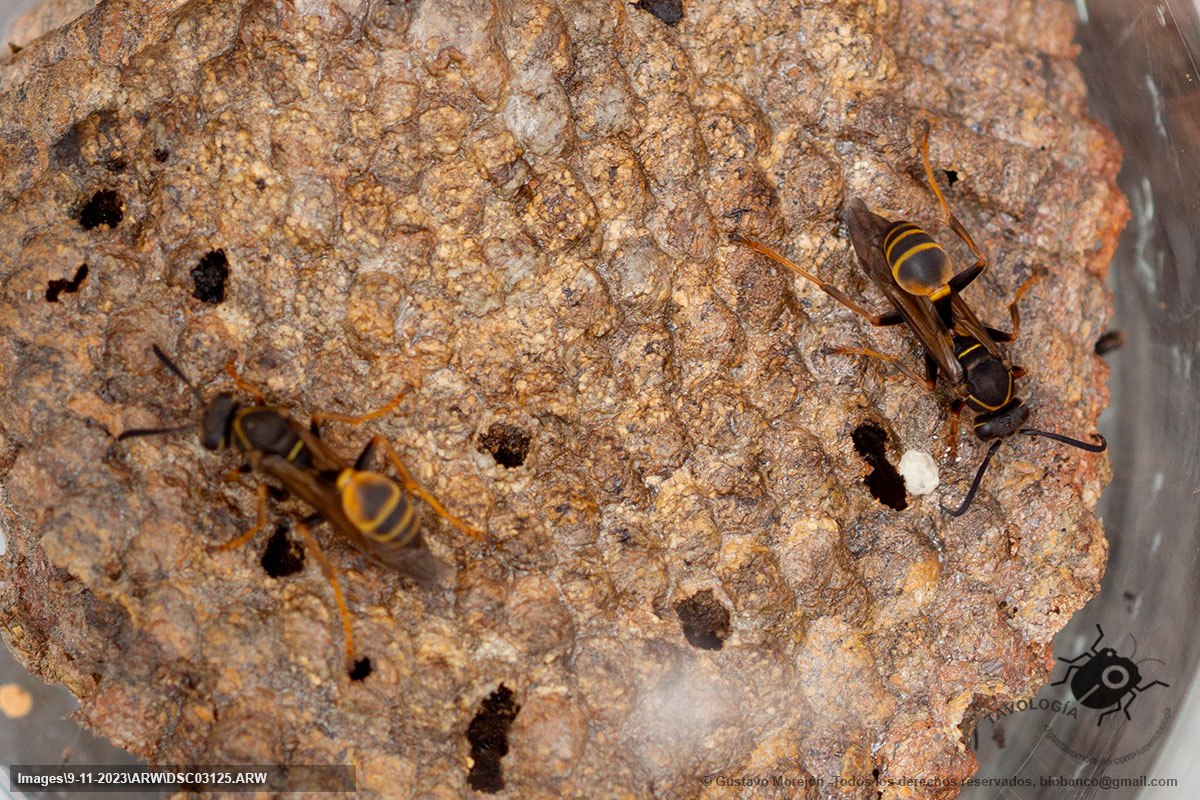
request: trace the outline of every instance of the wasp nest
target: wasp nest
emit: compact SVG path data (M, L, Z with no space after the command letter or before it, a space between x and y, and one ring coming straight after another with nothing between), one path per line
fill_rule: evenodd
M1109 313L1103 276L1127 208L1114 183L1119 149L1087 115L1068 3L859 0L805 3L598 1L111 0L31 42L0 67L0 467L6 547L0 618L8 644L31 669L77 694L84 724L156 763L357 764L361 797L723 797L734 791L702 775L811 777L809 795L876 797L940 797L954 790L890 785L889 781L968 778L976 767L965 741L980 714L1037 691L1050 669L1052 637L1097 590L1107 547L1093 508L1106 476L1105 459L1026 436L1004 443L970 512L954 520L938 508L961 500L986 447L966 434L953 461L945 448L950 392L928 393L879 361L828 352L827 346L871 347L920 365L919 349L906 329L877 330L727 236L754 235L876 309L883 299L864 282L837 216L849 197L926 226L964 266L970 255L943 223L915 146L928 120L936 176L991 265L965 296L985 320L998 325L1017 285L1044 268L1026 296L1015 359L1030 370L1021 387L1039 427L1085 437L1106 401L1104 365L1091 352ZM427 513L425 540L455 574L432 589L376 566L326 527L315 530L341 577L367 676L347 677L333 591L295 538L294 522L310 511L293 498L271 503L271 523L243 548L216 550L254 523L254 481L222 481L238 459L210 454L189 434L115 442L121 430L196 420L197 402L151 355L157 342L207 394L230 389L228 359L281 408L360 413L413 386L397 410L357 428L330 422L323 438L350 459L373 433L389 436L414 475L456 515L487 533L479 542ZM896 490L893 466L907 449L934 455L941 486L923 497ZM755 787L755 797L794 797L796 788Z

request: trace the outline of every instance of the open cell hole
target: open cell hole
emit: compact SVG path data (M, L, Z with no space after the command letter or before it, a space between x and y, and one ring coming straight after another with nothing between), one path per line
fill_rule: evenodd
M729 612L716 598L712 590L705 590L674 604L674 610L680 619L685 637L690 644L698 648L710 650L720 650L731 632L731 617Z
M300 543L296 542L288 536L288 530L286 526L278 526L268 541L260 562L267 574L274 578L285 577L299 572L304 567L304 550Z
M482 701L481 707L472 720L467 731L467 737L471 747L471 756L474 763L468 775L468 783L472 789L479 792L492 793L502 790L505 785L500 761L508 752L508 733L520 708L511 689L503 684Z
M955 170L943 170L946 177L947 185L952 186L958 181L959 177Z
M881 503L895 510L904 510L907 506L905 485L903 479L886 458L887 433L876 423L863 423L852 432L852 440L856 450L872 468L865 481L870 492Z
M372 673L373 667L369 657L362 657L355 662L349 672L349 676L352 681L362 681Z
M45 297L48 302L57 302L61 294L69 294L78 291L87 277L88 273L88 267L86 263L79 266L72 279L56 279L48 282Z
M117 192L112 190L102 190L96 192L83 207L79 216L79 223L84 230L91 230L101 225L106 225L111 228L115 228L123 219L124 209L123 200Z
M639 0L635 4L636 8L650 13L666 25L675 27L683 18L683 0Z
M520 428L506 423L493 423L489 428L486 434L480 437L480 446L483 451L488 453L494 458L496 462L508 468L514 468L522 465L528 453L531 436Z
M225 294L225 283L229 274L228 260L222 248L208 252L202 257L197 264L190 272L194 285L193 296L205 303L216 304L223 302Z

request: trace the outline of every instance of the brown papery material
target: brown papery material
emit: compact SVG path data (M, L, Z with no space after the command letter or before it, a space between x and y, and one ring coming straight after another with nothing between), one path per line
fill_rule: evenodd
M965 434L955 463L944 450L950 395L920 388L876 360L824 352L826 346L869 347L922 364L907 330L874 330L811 285L727 240L734 231L762 240L876 310L883 300L865 285L836 216L849 196L926 227L964 267L969 253L942 222L915 148L922 120L932 122L931 155L943 191L992 264L965 296L986 322L1003 327L1011 293L1038 266L1048 272L1022 299L1021 339L1011 347L1037 427L1086 437L1107 400L1104 364L1090 351L1110 315L1104 274L1127 208L1115 185L1119 148L1086 113L1084 85L1072 62L1074 13L1067 2L685 2L675 24L629 2L136 2L104 2L0 65L0 513L7 539L0 619L7 643L32 670L79 696L83 723L139 755L163 763L356 763L361 797L469 797L474 752L487 762L472 779L508 798L725 797L736 791L701 776L808 778L851 781L842 797L876 798L873 774L892 781L968 778L976 767L967 743L976 716L1038 690L1053 662L1050 639L1097 590L1107 546L1094 512L1107 460L1021 436L1001 447L970 513L953 521L938 509L960 500L986 447ZM282 408L362 413L413 387L395 412L355 428L331 421L322 436L351 461L372 434L388 435L415 476L457 516L487 533L479 543L426 513L425 541L456 573L440 587L422 587L372 564L323 526L316 533L339 572L369 676L348 679L333 594L314 560L272 578L261 561L271 531L308 513L295 499L271 503L272 524L241 549L214 550L254 524L254 480L222 482L237 458L210 454L189 434L114 441L120 431L196 420L195 401L150 353L157 342L208 395L228 388L227 359ZM864 423L880 427L886 460L920 449L939 460L942 487L895 512L872 497L851 434ZM951 797L953 788L890 785L882 797ZM792 797L798 789L766 786L753 797Z

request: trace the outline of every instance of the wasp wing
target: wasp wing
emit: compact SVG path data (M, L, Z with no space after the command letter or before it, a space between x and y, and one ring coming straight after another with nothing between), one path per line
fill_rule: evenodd
M289 420L294 427L295 432L304 444L311 454L313 469L318 472L323 473L327 472L338 473L350 466L348 462L331 449L318 435L296 422Z
M951 298L953 320L956 328L962 333L983 344L990 354L1008 364L1007 355L1003 348L993 339L987 328L978 318L957 292L953 292Z
M359 551L377 563L426 584L435 584L453 572L452 568L432 554L425 545L419 531L403 547L371 539L358 530L343 510L340 495L335 483L337 472L323 473L298 467L280 455L251 455L252 466L279 482L283 487L309 505L338 532L345 536ZM341 462L316 436L307 431L306 443L313 439L323 448L322 459L329 456Z
M891 222L871 212L859 198L853 198L842 214L862 270L883 294L902 317L942 372L956 386L963 382L962 369L954 355L953 340L949 332L937 316L932 305L927 298L908 293L897 284L885 260L882 247L884 236Z

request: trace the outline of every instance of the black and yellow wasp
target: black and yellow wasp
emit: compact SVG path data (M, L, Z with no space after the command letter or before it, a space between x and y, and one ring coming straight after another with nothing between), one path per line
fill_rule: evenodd
M851 199L842 216L863 272L891 303L892 311L873 315L834 287L763 244L734 233L732 240L768 257L814 283L834 299L877 326L907 324L924 348L926 373L924 377L894 357L864 348L846 347L832 348L836 352L871 356L891 363L906 376L933 391L939 370L946 376L957 396L952 408L950 439L954 451L962 408L969 407L975 414L972 429L979 440L993 441L962 504L956 510L942 509L955 517L968 511L990 462L1004 439L1016 434L1049 438L1089 452L1103 452L1108 446L1101 435L1097 444L1022 426L1031 413L1023 400L1015 396L1015 381L1027 371L1013 364L999 343L1015 341L1019 332L1018 300L1039 275L1035 274L1020 287L1008 309L1014 330L1010 333L983 325L959 293L986 269L987 260L949 208L936 183L928 155L928 129L926 125L921 147L927 178L945 212L948 224L976 256L976 263L955 275L946 252L916 225L903 221L892 222L868 210L860 198Z
M188 387L203 409L199 423L165 428L133 429L123 432L117 440L198 429L202 446L213 451L232 446L246 458L244 467L274 479L284 489L312 507L315 513L295 526L332 585L342 618L351 674L362 676L370 661L356 661L349 615L335 572L308 529L322 519L371 560L424 584L435 584L453 570L429 551L420 532L421 517L412 495L420 496L435 512L475 539L483 535L448 512L436 499L417 484L384 436L374 436L352 466L320 439L320 425L325 419L357 424L382 415L395 408L404 397L403 391L381 409L359 416L315 412L307 429L280 409L265 405L262 394L238 375L231 361L226 367L238 388L254 396L255 405L239 405L232 392L222 392L207 401L183 371L155 345L153 354ZM231 550L249 540L266 522L267 484L258 483L257 523L251 530L218 548ZM376 450L382 448L399 475L400 482L369 468Z

